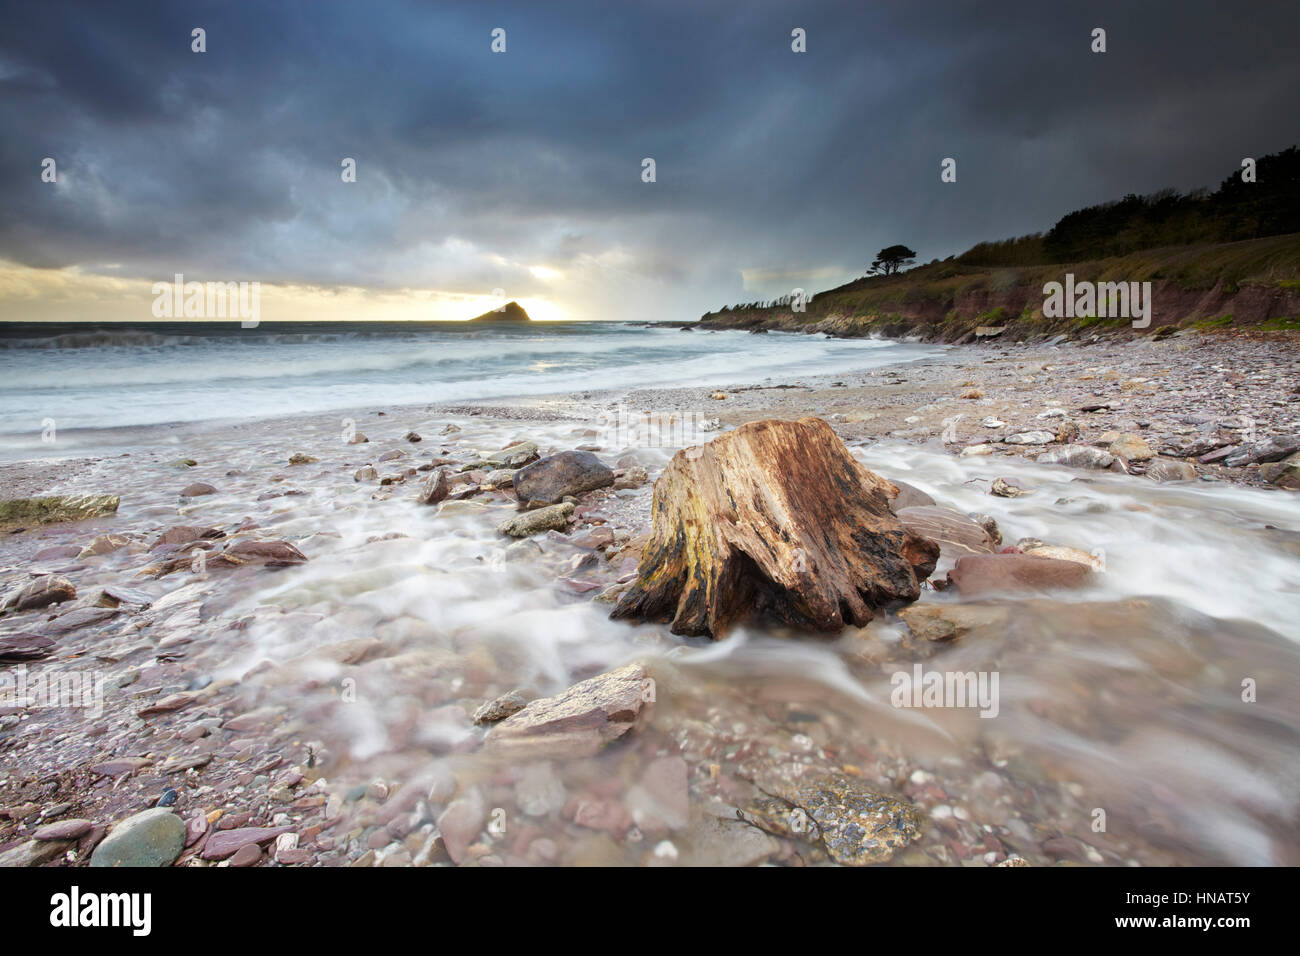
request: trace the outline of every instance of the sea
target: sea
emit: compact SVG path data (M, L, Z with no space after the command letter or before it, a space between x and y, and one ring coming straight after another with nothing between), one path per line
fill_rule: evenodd
M683 330L680 325L608 321L527 323L283 322L244 328L237 322L191 322L140 323L0 323L0 456L7 458L39 452L38 438L52 428L67 433L208 420L258 419L360 407L450 403L654 386L717 386L861 370L934 356L942 347L880 339L838 339L819 335Z

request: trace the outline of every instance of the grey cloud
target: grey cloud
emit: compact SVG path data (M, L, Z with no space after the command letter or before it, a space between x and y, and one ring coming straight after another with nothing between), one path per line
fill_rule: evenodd
M957 253L975 242L1044 228L1069 209L1135 191L1214 184L1239 161L1295 142L1293 40L1300 17L1294 4L1263 4L1244 12L1210 2L1066 4L658 3L358 4L307 1L188 4L8 3L0 51L0 257L39 267L122 265L113 273L155 278L180 271L308 283L545 294L527 265L572 269L576 312L681 318L739 299L781 294L789 275L858 274L880 246L903 240L927 259ZM53 188L39 182L39 161L56 157L64 182ZM1087 51L1092 26L1108 29L1109 53ZM958 158L958 183L939 183L939 159ZM189 52L190 27L207 29L208 54ZM507 28L508 53L489 53L489 30ZM808 30L808 54L789 52L792 27ZM339 160L358 160L358 183L340 183ZM639 181L642 156L657 159L658 183ZM742 289L741 270L774 277L758 289Z

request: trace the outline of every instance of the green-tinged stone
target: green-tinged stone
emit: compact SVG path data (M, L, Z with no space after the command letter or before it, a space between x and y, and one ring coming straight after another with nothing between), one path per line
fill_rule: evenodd
M835 861L844 865L859 866L888 861L897 849L904 847L919 835L920 814L912 804L900 798L875 791L856 778L835 772L797 780L777 780L763 786L776 788L743 807L743 819L766 832L820 846Z
M30 498L11 499L0 501L0 531L8 531L19 528L63 522L83 520L116 512L120 502L120 496L105 494L64 495Z
M498 527L499 533L515 537L525 537L548 530L562 530L567 527L569 518L575 509L573 503L564 503L522 513L503 522Z
M91 867L164 867L172 864L184 848L185 826L180 817L165 808L153 808L133 815L118 823L95 849L90 862Z

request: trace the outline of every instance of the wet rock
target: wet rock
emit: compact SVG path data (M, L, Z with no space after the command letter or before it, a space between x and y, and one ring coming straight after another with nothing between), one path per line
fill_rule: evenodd
M83 558L111 553L124 547L131 543L131 539L123 535L115 534L99 535L93 539L77 553L77 558Z
M1230 456L1240 451L1242 446L1236 445L1225 445L1217 447L1213 450L1201 455L1197 458L1197 462L1201 464L1212 464L1222 462Z
M0 853L0 868L27 867L40 866L62 857L73 845L72 841L45 841L32 839Z
M901 509L916 507L935 506L936 502L931 496L912 485L895 479L888 479L891 484L898 489L898 494L890 499L889 504L890 510L897 514Z
M813 844L825 850L831 858L842 865L861 866L889 861L896 850L908 845L920 833L921 815L913 805L902 799L871 789L860 779L836 773L762 785L767 795L748 804L743 811L744 819L767 832Z
M446 499L450 491L448 475L445 469L438 468L424 483L417 497L418 502L425 505L435 505Z
M1080 438L1081 431L1078 425L1072 421L1066 420L1059 423L1055 432L1055 441L1059 443L1066 444L1076 441Z
M243 733L251 731L259 731L267 727L280 718L283 713L283 708L269 706L243 713L224 722L223 729L239 733Z
M180 547L195 541L216 539L224 537L225 533L219 529L194 526L179 525L166 529L153 544L149 550L153 551L165 547Z
M182 773L192 769L197 769L205 766L212 761L212 755L208 753L186 755L174 755L168 758L159 768L162 773L169 774Z
M1031 547L1021 548L1024 553L1031 556L1075 562L1086 566L1095 571L1105 571L1105 562L1100 556L1074 548L1058 546L1050 546L1039 543Z
M781 842L764 830L736 818L720 817L700 809L693 816L686 835L689 851L684 862L690 865L717 867L740 867L757 865L781 851Z
M613 530L604 525L595 527L588 531L573 538L571 543L577 547L594 550L602 549L614 544L615 538Z
M981 513L970 513L969 517L983 528L984 528L988 535L990 540L994 547L1000 546L1002 542L1002 535L996 520L992 516Z
M231 867L241 868L253 866L261 862L263 856L261 848L254 842L241 847L229 857L229 863Z
M624 835L633 825L633 818L625 806L617 799L588 795L579 795L575 800L572 810L572 820L576 825L618 836Z
M116 585L110 585L102 589L95 603L98 607L117 608L123 605L133 605L141 607L149 607L153 602L153 597L145 592Z
M283 540L241 540L229 546L225 553L236 557L246 563L262 564L271 567L279 567L305 563L308 559L297 547Z
M495 750L538 757L561 756L583 756L596 753L606 744L633 729L644 702L647 674L644 664L634 663L575 684L559 696L534 700L518 712L495 726L487 735L486 743Z
M1057 836L1043 841L1040 848L1044 854L1054 859L1066 859L1081 863L1086 859L1083 846L1078 840L1067 836Z
M518 807L526 816L543 817L562 809L567 801L567 791L562 781L548 761L529 764L523 771L515 787L515 796Z
M354 433L347 443L350 445L369 443L370 439L359 431Z
M345 666L356 665L381 655L385 645L381 640L371 637L362 637L326 644L313 649L297 660L327 660Z
M487 473L483 481L483 485L495 488L512 488L517 469L496 469Z
M525 537L549 530L562 530L566 528L575 506L571 503L564 503L541 508L514 516L502 522L497 529L499 533L513 537Z
M499 468L519 469L528 464L538 460L539 450L537 444L531 441L520 441L498 451L483 455L481 460L486 464Z
M145 757L128 757L115 758L92 765L91 770L96 773L111 777L115 777L125 773L133 772L151 764L152 760Z
M996 446L988 443L979 443L963 448L960 454L963 457L978 456L985 456L990 455L996 450Z
M144 717L173 712L188 706L194 702L199 695L193 692L187 692L168 695L138 711L137 716Z
M41 660L51 655L54 651L56 643L53 639L43 635L31 633L12 633L0 636L0 664L9 664L24 663Z
M970 554L992 553L995 543L985 528L969 517L952 509L933 506L922 506L902 509L898 512L898 518L906 530L916 535L939 543L942 557L947 558Z
M449 857L458 865L466 859L469 847L473 845L487 820L488 808L485 800L477 788L471 788L465 795L451 802L437 820L437 825Z
M41 549L34 553L32 560L36 562L54 561L80 557L81 549L74 545L68 546L54 546Z
M413 431L409 431L403 436L405 441L412 443L418 443L422 441L422 437L417 433Z
M1196 479L1198 474L1196 468L1191 463L1162 459L1151 462L1146 468L1145 477L1158 482L1186 481Z
M1007 444L1030 445L1044 445L1053 443L1056 439L1055 433L1041 430L1036 430L1008 435L1002 441Z
M1102 450L1084 445L1071 445L1071 446L1053 449L1037 456L1034 460L1040 464L1051 464L1077 468L1107 469L1116 461L1115 456Z
M1015 479L999 478L994 479L991 486L990 493L995 496L1009 498L1014 498L1026 495L1032 494L1032 489L1025 488Z
M649 761L638 782L627 794L626 804L636 825L644 831L653 833L665 830L675 830L685 827L689 821L690 810L689 787L689 767L681 756L665 756Z
M0 500L0 533L27 527L89 519L115 513L120 503L120 496L104 494L64 495Z
M974 630L1004 625L1009 616L1008 608L988 605L958 604L954 605L918 604L901 610L899 614L917 639L937 643L955 640Z
M615 482L614 472L591 453L579 451L565 451L541 459L518 470L514 477L514 490L519 501L526 504L535 502L549 504L560 502L564 497L610 486Z
M55 575L44 575L12 593L5 600L3 605L4 609L21 611L41 608L75 599L76 589L67 578Z
M309 464L319 462L318 458L300 452L292 454L288 460L288 465L295 466Z
M153 808L136 814L116 824L94 851L90 863L91 867L159 867L170 866L183 850L186 832L183 820L166 808Z
M1138 462L1148 460L1155 457L1155 453L1142 437L1132 434L1120 434L1107 448L1108 453L1126 461Z
M1268 463L1280 461L1300 452L1300 436L1276 436L1263 441L1247 445L1224 458L1224 465L1236 467L1259 463Z
M474 724L483 724L499 722L523 709L528 702L519 691L512 691L484 704L475 711L473 718Z
M217 490L215 487L207 483L197 482L186 486L181 492L181 497L187 498L191 498L215 494Z
M631 490L642 486L650 479L647 470L639 465L633 465L625 470L623 474L617 477L612 486L617 490Z
M948 575L948 581L964 595L1003 591L1045 590L1082 587L1091 583L1092 571L1088 566L1077 562L1020 554L988 554L967 556L960 559Z
M69 818L39 827L33 834L33 838L37 840L73 840L78 839L94 828L91 820L76 818Z
M1262 465L1260 469L1260 477L1279 488L1290 490L1300 490L1300 452L1280 462L1273 462Z
M370 481L377 480L379 476L376 468L372 465L366 465L354 471L354 482Z
M269 842L284 833L291 832L293 828L288 826L279 827L247 827L216 831L208 839L200 855L204 860L223 860L233 856L242 849L248 846L256 847Z
M86 627L102 623L115 617L119 612L116 608L94 607L80 607L61 615L44 626L44 630L47 635L56 637L71 633Z

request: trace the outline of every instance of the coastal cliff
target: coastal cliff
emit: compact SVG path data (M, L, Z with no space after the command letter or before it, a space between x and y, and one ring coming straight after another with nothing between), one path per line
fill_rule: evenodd
M699 328L815 332L841 337L915 337L928 342L965 343L984 333L1031 340L1063 334L1074 337L1132 328L1125 318L1051 318L1043 316L1044 285L1072 274L1077 281L1151 282L1152 312L1148 335L1166 328L1239 328L1269 330L1300 329L1300 233L1237 242L1153 249L1108 258L1074 263L1003 267L966 264L956 259L936 261L896 275L866 277L815 295L799 313L787 301L762 307L730 307L703 315Z

